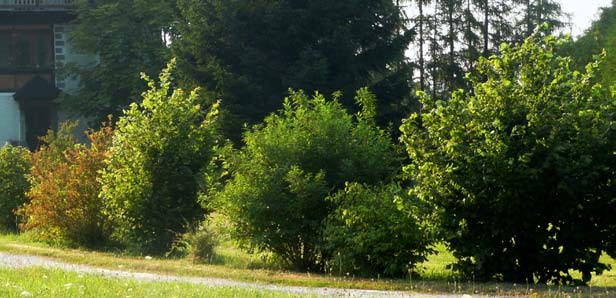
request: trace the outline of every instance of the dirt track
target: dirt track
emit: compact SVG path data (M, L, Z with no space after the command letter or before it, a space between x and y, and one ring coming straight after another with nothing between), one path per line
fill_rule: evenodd
M184 282L215 287L234 287L264 290L281 292L296 295L315 295L321 297L378 298L382 297L405 298L487 298L492 296L485 296L454 294L422 294L393 291L360 290L352 289L317 288L307 287L272 285L257 283L242 282L227 279L198 277L192 277L145 273L123 271L98 268L88 266L65 263L41 257L0 253L0 266L16 268L23 267L39 267L52 268L75 272L101 275L113 278L129 278L142 281L163 282Z

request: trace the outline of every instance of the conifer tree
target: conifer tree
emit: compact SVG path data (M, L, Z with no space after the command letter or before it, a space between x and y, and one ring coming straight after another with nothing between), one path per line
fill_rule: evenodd
M207 0L179 0L179 9L181 18L178 26L178 37L173 44L174 53L178 56L179 75L184 83L200 86L213 92L222 99L222 108L237 117L234 127L241 127L241 123L255 123L263 119L265 115L281 107L282 101L290 88L304 90L309 94L318 89L327 94L340 90L343 94L341 100L348 108L353 105L353 91L366 85L377 94L380 120L382 124L396 119L390 119L391 112L400 110L400 104L411 95L410 82L412 71L406 60L405 52L413 37L413 31L406 29L405 19L395 1L389 0L362 1L358 0L333 1L327 0L303 1L277 0L273 1ZM230 132L238 137L241 131Z

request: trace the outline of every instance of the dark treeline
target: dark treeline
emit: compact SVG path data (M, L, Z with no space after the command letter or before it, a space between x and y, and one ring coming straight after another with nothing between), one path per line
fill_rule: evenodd
M367 1L358 0L336 1L221 1L164 0L146 1L97 0L80 2L72 40L77 48L84 52L99 55L99 63L93 66L70 69L81 77L82 87L77 94L65 96L65 104L81 114L103 119L109 114L117 115L132 102L139 101L141 92L147 88L137 73L144 72L153 77L173 55L178 58L178 85L185 88L201 87L204 95L212 100L222 99L226 136L239 141L243 123L255 124L282 105L282 100L290 88L311 93L317 90L327 94L342 90L342 101L347 108L353 108L353 91L366 86L378 97L378 122L384 126L391 124L396 128L403 117L417 108L416 90L428 91L433 97L445 98L454 90L468 87L464 77L473 67L479 57L497 53L502 42L521 42L531 34L537 25L547 22L553 32L564 26L564 16L558 3L552 0L389 0ZM82 105L82 98L88 98L89 105Z
M493 54L498 54L501 43L520 43L532 33L539 24L548 23L551 32L556 32L566 25L565 16L556 0L448 0L444 1L422 0L404 1L412 15L409 23L417 35L410 51L417 69L416 84L420 90L428 91L434 97L446 98L451 92L459 88L468 88L464 75L473 71L476 61L481 57L487 57Z

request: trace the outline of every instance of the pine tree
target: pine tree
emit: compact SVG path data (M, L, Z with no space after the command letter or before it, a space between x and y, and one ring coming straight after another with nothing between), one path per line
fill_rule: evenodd
M416 20L418 24L419 28L419 37L418 41L419 47L419 59L420 83L420 90L426 90L426 85L425 80L426 78L425 69L426 61L425 63L424 49L426 40L425 37L426 29L425 31L427 16L425 10L426 6L430 4L433 0L415 0L417 4L419 14Z
M446 34L442 37L448 50L446 55L447 59L446 70L447 68L447 91L451 93L452 92L461 86L463 75L463 71L457 62L456 44L459 40L458 32L461 26L461 18L459 14L461 10L462 2L461 0L441 0L439 8L439 13L442 18L443 25L446 29Z
M516 26L518 29L515 34L515 39L518 43L522 41L533 33L536 27L544 23L548 23L550 32L554 32L559 29L564 27L566 23L563 19L565 16L560 4L554 0L513 0L519 14L524 16L516 22Z
M266 115L282 106L282 100L288 92L288 88L302 89L309 93L319 90L328 95L341 89L343 95L341 101L349 107L353 107L353 91L367 85L379 98L379 119L381 123L398 122L389 118L390 110L409 97L412 70L406 61L405 52L413 37L413 31L406 29L405 19L395 1L389 0L347 0L341 1L319 0L312 1L266 0L247 1L239 0L179 0L180 19L178 27L178 37L173 44L173 49L178 58L179 74L183 81L210 90L222 99L222 108L238 118L232 126L238 128L227 132L239 139L242 123L255 123L262 120Z

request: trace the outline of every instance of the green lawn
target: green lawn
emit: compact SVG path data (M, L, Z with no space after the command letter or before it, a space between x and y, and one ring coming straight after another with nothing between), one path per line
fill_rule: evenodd
M77 297L105 298L110 297L163 297L167 298L176 297L210 297L214 298L223 297L249 298L256 297L271 297L275 298L290 297L298 297L293 295L257 290L233 288L201 286L187 283L153 282L140 282L135 280L110 278L94 275L70 273L57 270L51 270L38 268L16 269L0 268L0 297L12 297L19 298L34 297L38 298Z
M0 235L0 251L18 254L26 254L50 257L61 261L119 270L170 274L190 276L226 278L241 281L271 284L316 287L349 288L383 290L397 290L426 293L438 293L522 295L536 297L594 297L616 297L616 269L594 277L589 287L567 287L503 283L482 283L470 281L459 281L456 277L446 266L456 260L443 245L437 247L439 254L430 256L428 261L419 266L424 269L420 278L392 280L378 277L371 278L341 277L318 274L294 272L283 270L274 262L262 256L248 254L226 242L217 249L218 256L212 264L195 264L186 259L169 259L161 258L147 259L142 256L128 256L111 252L102 252L52 247L29 240L27 236L7 235ZM616 268L616 261L604 255L603 260ZM188 288L195 286L183 285ZM164 297L174 297L170 294Z

